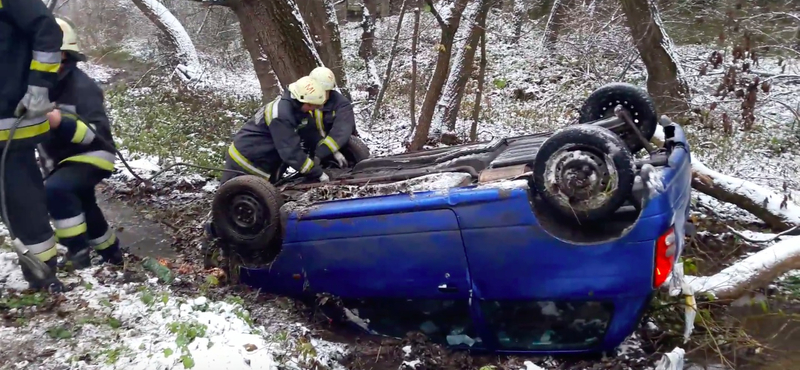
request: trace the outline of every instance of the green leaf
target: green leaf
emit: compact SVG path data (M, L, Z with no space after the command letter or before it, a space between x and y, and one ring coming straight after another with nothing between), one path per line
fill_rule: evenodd
M425 3L423 5L423 10L426 12L430 13L431 11L431 6L429 4Z
M173 350L170 348L165 348L163 351L164 356L165 358L171 356L173 354Z
M189 355L183 355L181 358L182 363L185 369L189 369L193 368L195 364L193 358Z
M504 79L495 79L493 82L494 86L498 89L504 89L507 85L507 81Z

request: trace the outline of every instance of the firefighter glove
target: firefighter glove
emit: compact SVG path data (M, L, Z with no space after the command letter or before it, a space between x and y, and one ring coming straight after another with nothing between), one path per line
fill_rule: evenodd
M344 156L339 152L338 151L332 154L337 163L340 169L341 168L345 168L348 166L348 162Z
M53 110L55 106L49 99L49 92L47 88L33 85L29 85L26 93L18 104L15 111L15 115L19 117L24 115L27 118L31 118L40 117Z

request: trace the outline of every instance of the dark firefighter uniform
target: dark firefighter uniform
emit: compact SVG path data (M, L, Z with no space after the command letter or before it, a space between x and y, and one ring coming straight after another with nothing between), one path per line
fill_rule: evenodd
M62 286L55 277L56 241L49 223L41 174L35 156L35 146L49 137L50 127L45 115L49 110L48 91L55 86L61 58L62 31L42 1L22 0L0 0L0 93L0 146L11 145L8 151L5 178L5 194L9 220L4 220L18 238L15 242L19 252L27 256L34 256L51 267L43 276L30 270L22 263L24 275L33 288L53 288ZM12 138L9 133L19 114L24 114ZM26 108L21 110L20 103Z
M330 90L328 98L321 110L315 110L309 113L313 118L313 124L309 124L302 128L301 133L306 145L312 147L312 156L315 156L322 160L327 158L347 145L350 137L355 131L355 122L352 104L349 100L336 90Z
M90 266L90 247L94 248L105 262L116 264L123 263L118 240L97 204L95 193L95 185L112 174L116 155L109 120L105 112L103 92L95 82L76 66L77 61L69 58L64 63L61 79L51 94L51 100L55 102L62 115L60 126L52 130L52 139L40 145L40 154L44 160L49 176L45 182L48 210L54 221L57 240L68 249L67 258L77 269Z
M269 179L273 173L282 163L286 163L300 173L311 178L317 178L323 175L323 171L308 154L304 152L301 146L301 139L297 132L300 128L308 122L309 114L301 110L302 103L292 98L291 93L287 90L280 96L259 110L254 117L247 121L236 135L227 152L225 167ZM223 183L239 175L233 172L224 172L221 183Z

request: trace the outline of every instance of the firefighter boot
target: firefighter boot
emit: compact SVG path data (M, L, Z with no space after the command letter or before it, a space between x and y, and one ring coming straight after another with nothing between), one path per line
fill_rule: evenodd
M104 249L96 250L100 258L100 263L102 264L106 263L114 265L121 266L124 264L123 254L121 249L119 246L119 239L115 239L114 243L109 247Z
M44 289L51 293L61 293L64 289L64 284L60 282L56 276L57 266L57 258L54 257L45 262L40 262L37 258L24 255L20 255L19 263L24 277L29 284L29 288L35 290L40 290Z

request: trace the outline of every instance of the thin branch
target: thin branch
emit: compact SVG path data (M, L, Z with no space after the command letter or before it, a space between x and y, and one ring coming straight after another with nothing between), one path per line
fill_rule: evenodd
M748 237L743 234L732 227L728 225L726 225L731 232L747 242L756 243L765 243L773 241L783 236L791 233L800 227L800 225L795 226L784 231L779 233L772 237L767 239L757 239Z
M426 0L426 2L429 6L431 12L439 24L442 29L445 29L447 26L447 24L435 8L433 3L432 0Z

